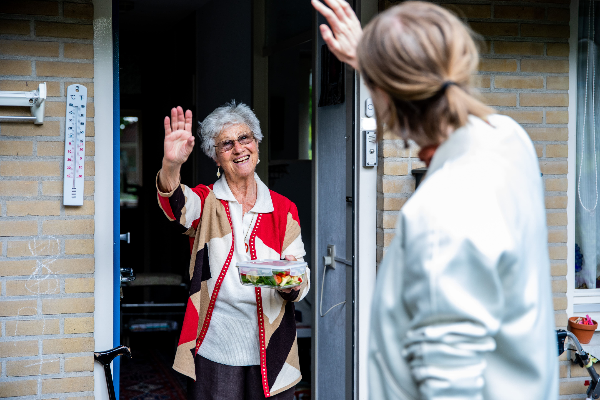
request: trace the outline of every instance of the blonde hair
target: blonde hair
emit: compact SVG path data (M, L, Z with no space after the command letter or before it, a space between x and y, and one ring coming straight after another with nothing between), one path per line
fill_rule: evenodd
M407 1L384 12L369 23L358 46L357 54L361 73L373 95L377 116L378 134L382 135L383 124L404 139L415 139L418 143L437 144L444 140L449 132L466 124L469 114L484 118L494 111L475 98L470 85L471 76L477 69L479 60L477 48L471 30L449 11L431 3L415 1ZM379 89L389 96L389 101L384 100Z

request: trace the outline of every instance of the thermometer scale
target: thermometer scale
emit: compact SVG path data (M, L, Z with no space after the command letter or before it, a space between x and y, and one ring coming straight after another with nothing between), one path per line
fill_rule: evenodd
M65 144L63 204L74 206L83 205L84 177L85 147L86 108L87 96L87 87L77 84L72 84L67 89L67 101L65 127Z

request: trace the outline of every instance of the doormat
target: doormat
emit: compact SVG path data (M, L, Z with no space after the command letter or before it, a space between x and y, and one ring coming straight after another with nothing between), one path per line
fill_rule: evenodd
M149 349L142 351L134 352L132 359L122 358L120 372L121 376L120 381L120 400L186 400L186 384L185 377L171 369L171 363L167 361L165 357L155 350Z

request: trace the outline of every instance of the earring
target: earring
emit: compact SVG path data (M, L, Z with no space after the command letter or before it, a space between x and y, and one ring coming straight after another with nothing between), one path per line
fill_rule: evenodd
M218 179L219 177L220 179L221 174L220 171L220 167L218 167L216 175Z

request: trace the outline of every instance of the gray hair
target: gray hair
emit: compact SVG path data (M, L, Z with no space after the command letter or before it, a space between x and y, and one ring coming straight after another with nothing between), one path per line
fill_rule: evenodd
M206 155L216 161L215 140L224 128L230 125L243 124L247 125L250 129L259 143L260 143L263 137L258 119L254 113L246 104L242 103L236 104L235 100L217 108L212 112L199 124L198 133L201 143L201 148Z

